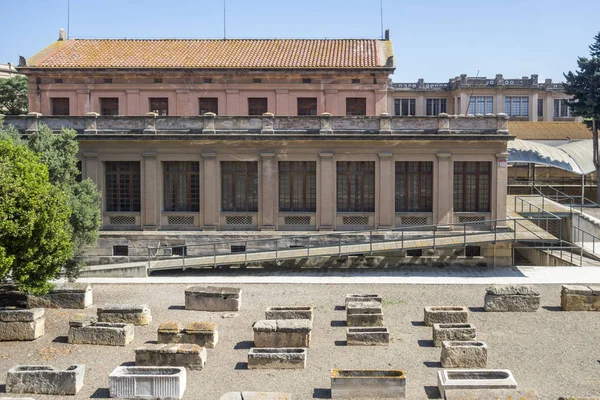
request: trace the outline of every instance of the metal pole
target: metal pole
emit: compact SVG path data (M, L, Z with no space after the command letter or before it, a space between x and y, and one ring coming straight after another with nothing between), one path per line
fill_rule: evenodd
M276 239L276 265L278 262L278 239Z
M402 245L401 249L403 252L404 246L404 232L402 229L401 234L401 247Z
M182 261L183 265L182 270L185 271L185 257L186 247L183 247L182 257Z
M372 243L373 245L372 238L372 231L370 231L369 237L370 251L370 255L372 255L373 250Z
M339 234L338 237L338 247L339 245L338 253L338 257L341 257L341 234Z
M436 245L436 229L434 226L433 231L433 248L435 251Z
M245 243L244 247L245 253L244 251L245 258L245 262L244 260L245 267L247 264L247 253L248 255L247 241L243 242Z
M213 243L213 268L216 268L216 243Z

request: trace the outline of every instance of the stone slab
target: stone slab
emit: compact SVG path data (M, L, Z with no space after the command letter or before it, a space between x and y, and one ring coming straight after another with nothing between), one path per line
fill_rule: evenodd
M148 306L144 304L140 305L120 304L108 304L103 306L99 306L97 310L98 322L123 323L129 323L138 326L143 326L149 324L152 320L151 312Z
M254 337L255 347L268 348L283 348L310 347L311 334L312 330L312 324L310 320L301 320L262 320L258 321L253 324Z
M33 309L4 309L0 310L0 341L29 341L34 340L44 335L45 331L45 326L44 309L39 308Z
M484 310L490 312L533 312L540 308L540 296L539 292L534 286L528 285L494 285L486 289L486 294L484 300Z
M111 398L132 399L149 399L178 400L182 398L186 387L186 370L182 367L142 367L121 366L113 370L109 376L109 392Z
M0 322L31 322L40 318L44 316L44 308L21 309L9 308L4 309L0 309Z
M440 324L443 323L468 323L468 308L461 306L429 306L424 308L424 324L427 326L431 326L436 323Z
M443 399L445 396L446 391L461 389L517 389L517 383L509 370L481 369L455 369L451 370L444 370L438 371L438 388Z
M184 367L191 370L201 370L205 364L207 356L206 348L193 344L146 344L141 347L135 349L136 366L161 366Z
M563 285L561 292L561 307L563 311L600 311L600 287L576 285Z
M241 307L241 299L242 291L240 288L224 287L215 287L191 286L185 289L185 310L208 311L216 312L223 311L239 311Z
M59 370L51 366L45 365L29 365L25 366L15 366L8 371L6 382L6 389L7 393L28 393L54 395L76 395L83 385L85 369L85 365L73 365L63 370Z
M380 295L376 294L347 294L345 300L345 307L347 307L350 302L359 302L374 301L380 303L382 303L382 299Z
M447 390L445 396L445 400L543 400L538 395L536 391L532 390L504 389L458 389L456 390Z
M331 398L338 399L389 398L406 398L406 378L404 371L398 370L333 370L331 374Z
M307 350L304 348L251 348L248 354L248 369L302 369L306 368L307 356Z
M92 288L89 284L83 283L58 283L48 294L41 296L36 296L30 295L28 298L28 307L58 308L73 309L84 309L93 305L93 295Z
M389 330L385 327L353 327L347 328L346 337L346 342L348 346L375 346L373 345L385 346L389 345Z
M93 322L95 323L78 326L70 326L68 334L68 342L71 344L85 344L96 345L119 346L125 346L132 342L134 335L134 324L115 323ZM81 321L76 321L73 323L77 324Z
M443 341L440 361L443 368L486 368L487 362L488 347L484 342L478 341Z
M181 325L177 322L170 321L162 323L159 327L157 335L158 337L158 343L179 343L196 344L203 347L214 348L218 341L218 332L216 324L212 322L191 322L186 325L184 329L181 329Z
M434 347L441 347L443 341L472 341L476 339L476 327L472 324L467 324L451 323L449 324L433 324L432 331L432 339L434 343Z
M221 396L220 400L292 400L292 395L288 393L268 392L230 392Z
M313 308L310 306L274 306L266 309L265 314L265 319L269 320L286 319L307 319L311 321L313 320Z

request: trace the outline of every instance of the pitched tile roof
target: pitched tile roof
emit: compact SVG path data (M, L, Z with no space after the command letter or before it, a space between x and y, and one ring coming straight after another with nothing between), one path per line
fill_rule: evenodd
M205 69L250 68L284 69L301 68L393 68L391 61L392 51L390 41L354 39L270 39L184 40L180 39L154 40L72 39L52 44L28 60L26 66L37 68L197 68Z
M513 121L509 121L509 131L511 135L515 135L517 139L532 140L566 140L567 136L571 139L592 139L592 132L588 129L584 123L576 122L535 122Z

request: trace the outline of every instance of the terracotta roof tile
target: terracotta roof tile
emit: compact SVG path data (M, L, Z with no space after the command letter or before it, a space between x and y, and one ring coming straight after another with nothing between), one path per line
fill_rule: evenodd
M592 139L592 132L587 128L585 124L578 122L533 122L509 121L509 133L517 137L517 139L532 140L564 140L568 137L571 139Z
M388 52L389 46L379 46L379 40L348 39L331 40L315 39L287 39L257 40L232 39L222 40L150 40L74 39L58 44L53 44L28 60L28 67L45 68L199 68L213 69L234 68L270 68L279 69L302 68L374 68L387 67L379 61L385 60L393 54L380 58L380 51Z

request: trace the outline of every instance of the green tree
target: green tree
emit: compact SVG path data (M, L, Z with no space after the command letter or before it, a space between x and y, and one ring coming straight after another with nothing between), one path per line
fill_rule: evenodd
M0 140L0 280L10 277L24 292L43 293L49 289L48 281L56 276L58 272L73 256L72 228L69 221L71 210L66 196L62 190L49 182L48 169L31 150L24 146L16 145L9 139Z
M596 202L600 202L600 163L598 149L598 120L600 116L600 31L594 38L594 43L589 46L590 52L590 57L579 57L577 61L578 69L574 72L570 71L564 75L566 81L564 84L564 92L573 97L568 103L573 115L582 117L590 122L589 127L591 127L593 140L593 161L595 166L597 178L597 183Z
M5 79L0 79L0 112L9 115L18 115L27 113L28 107L28 82L25 76L18 75L13 77Z

